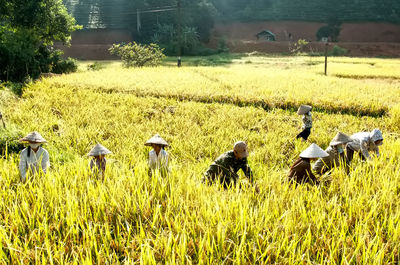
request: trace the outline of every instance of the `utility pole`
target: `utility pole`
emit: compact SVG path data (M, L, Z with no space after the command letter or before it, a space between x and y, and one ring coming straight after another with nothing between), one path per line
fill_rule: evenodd
M141 23L140 12L138 8L137 10L137 31L140 35Z
M182 11L181 0L177 0L177 8L178 16L177 20L178 24L178 57L177 66L180 67L181 65L182 47Z
M328 42L326 42L325 45L325 70L324 72L326 77L327 73L327 64L328 50Z

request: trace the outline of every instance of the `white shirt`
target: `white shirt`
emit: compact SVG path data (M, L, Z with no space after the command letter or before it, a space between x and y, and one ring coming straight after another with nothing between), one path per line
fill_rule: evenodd
M30 155L28 158L28 148L26 148L21 151L20 158L19 168L21 176L22 181L25 181L28 170L32 170L30 171L34 174L36 174L41 168L45 174L46 173L49 166L50 166L49 155L48 151L45 149L41 147L39 147L36 153L30 147Z
M154 150L151 150L149 153L149 167L151 170L162 169L168 170L168 153L163 149L161 149L158 155L158 157Z
M369 154L369 151L375 151L376 155L379 156L379 148L375 143L372 138L370 133L368 132L362 132L354 134L350 137L354 140L347 145L353 150L357 152L362 152L363 156L368 159L372 159L371 158Z

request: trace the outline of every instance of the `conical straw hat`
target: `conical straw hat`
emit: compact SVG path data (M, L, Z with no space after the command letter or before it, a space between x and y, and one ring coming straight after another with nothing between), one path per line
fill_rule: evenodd
M298 109L297 114L299 115L303 115L310 111L312 108L311 106L307 105L301 105Z
M158 134L156 134L145 143L145 146L151 146L152 144L156 144L164 146L168 146L168 143Z
M102 145L100 144L96 144L89 153L88 156L95 156L111 154L112 152L110 151Z
M373 141L382 140L383 140L382 132L378 129L374 129L374 130L370 132L370 136Z
M312 143L309 147L302 152L299 156L303 158L317 158L326 157L330 155L322 149L317 145L314 143Z
M28 134L28 135L23 138L22 138L18 141L22 142L37 143L44 143L48 142L37 132L35 131Z
M345 144L353 141L352 140L352 139L344 133L338 132L336 136L334 137L330 143L331 146L333 146L341 144Z

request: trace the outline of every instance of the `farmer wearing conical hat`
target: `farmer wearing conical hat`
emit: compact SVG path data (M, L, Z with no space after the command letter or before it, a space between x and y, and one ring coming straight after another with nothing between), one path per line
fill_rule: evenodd
M241 168L245 175L245 176L249 178L250 182L253 183L253 173L249 165L247 160L248 154L248 148L246 142L240 141L234 144L233 150L226 152L218 157L210 166L207 170L204 175L203 182L212 183L217 181L226 189L231 186L236 184L239 178L237 173Z
M383 142L383 138L382 133L379 129L375 129L370 132L361 132L351 135L352 142L347 145L347 157L349 164L353 158L354 152L358 152L362 160L367 160L365 159L371 160L371 156L369 155L369 151L374 151L377 157L379 157L379 147Z
M22 183L26 181L27 172L31 172L34 175L38 173L41 169L46 174L50 165L49 156L48 151L40 146L42 144L47 142L37 131L29 133L26 137L20 139L20 142L28 144L28 147L22 150L20 156L19 169L21 176Z
M297 184L309 183L312 184L319 184L319 182L312 172L311 167L310 160L314 160L318 158L326 157L330 155L322 149L317 145L313 143L305 150L299 155L299 159L295 161L295 163L291 166L290 171L288 177L290 182L294 182Z
M163 178L167 176L169 172L168 163L168 154L165 150L165 147L169 146L167 142L158 134L156 134L148 140L145 144L145 146L150 146L154 149L149 152L149 176L152 176L157 170Z
M299 115L303 115L302 120L303 123L302 128L303 129L296 137L296 139L302 138L303 140L307 140L311 132L312 124L312 118L311 111L312 107L308 105L301 105L298 110L297 113Z
M325 151L330 155L326 157L319 158L313 167L313 171L321 175L327 172L333 168L339 166L340 164L345 165L345 155L344 150L346 144L353 140L348 136L343 133L338 132L336 136L331 140L329 147Z
M100 177L104 177L105 172L106 168L106 160L105 155L111 154L112 152L102 145L100 144L96 144L89 153L88 156L92 156L93 157L90 162L89 164L92 174L97 175Z

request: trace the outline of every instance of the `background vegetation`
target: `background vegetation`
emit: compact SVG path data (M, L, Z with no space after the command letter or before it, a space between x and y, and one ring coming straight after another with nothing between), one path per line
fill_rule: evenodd
M23 134L38 129L47 140L52 164L50 175L32 177L26 185L19 182L18 153L10 152L0 159L0 241L0 259L5 263L107 263L144 264L168 263L183 264L254 264L271 263L294 264L304 263L331 264L345 263L370 264L398 264L400 260L400 211L399 207L400 181L399 97L399 60L335 58L330 65L328 78L321 74L323 58L240 56L236 55L228 65L225 58L211 57L225 66L209 67L170 67L146 68L125 69L117 62L105 62L95 71L85 69L93 62L82 63L78 73L50 78L29 85L20 99L5 89L0 91L0 108L10 129ZM288 169L301 151L314 141L325 149L338 130L348 134L360 131L369 131L378 126L385 136L380 156L368 164L355 159L349 175L338 169L329 176L324 176L322 187L301 186L295 189L284 182ZM249 160L261 191L258 195L250 189L224 191L215 186L206 186L200 183L201 174L219 154L232 148L232 142L246 140L250 148ZM147 175L147 157L149 149L143 143L155 133L159 133L170 143L171 175L165 179L155 176L150 179ZM87 153L96 142L100 142L113 151L108 160L106 179L103 183L89 175ZM312 103L314 125L309 143L293 140L301 126L300 117L295 112L297 105L303 102ZM255 103L261 98L270 107L266 110ZM189 58L193 64L202 58Z
M371 0L354 0L350 1L344 0L331 1L327 0L217 0L182 0L182 20L187 27L194 27L199 34L202 41L208 40L209 29L213 26L215 20L223 21L278 20L318 21L327 23L333 19L340 21L379 21L400 23L400 1L392 0L381 1ZM161 7L176 6L176 0L102 0L63 0L64 3L81 26L88 27L124 28L131 29L137 36L137 10L146 11L163 9ZM163 12L151 12L141 14L142 37L150 38L156 30L158 24L176 24L178 19L176 9Z
M75 21L73 17L69 15L61 0L47 0L33 1L29 0L7 1L0 1L0 81L6 81L23 82L30 78L36 78L42 73L52 72L55 73L72 72L75 68L75 63L71 60L62 60L60 51L54 51L51 47L54 41L60 41L67 44L70 38L70 33L79 27L75 25Z

